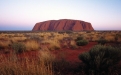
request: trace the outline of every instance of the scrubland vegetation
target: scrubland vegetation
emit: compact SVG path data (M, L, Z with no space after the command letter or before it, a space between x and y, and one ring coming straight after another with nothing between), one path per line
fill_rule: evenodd
M3 75L120 75L121 67L121 62L120 64L121 56L121 32L119 31L91 31L73 32L69 31L67 32L0 32L0 74ZM71 62L66 59L68 59L67 57L69 51L74 51L79 53L75 59L79 59L78 61L74 61L70 58L74 63L71 63ZM90 45L91 43L92 42L96 43L94 45ZM71 53L71 56L76 55L76 54ZM68 52L64 52L67 50Z

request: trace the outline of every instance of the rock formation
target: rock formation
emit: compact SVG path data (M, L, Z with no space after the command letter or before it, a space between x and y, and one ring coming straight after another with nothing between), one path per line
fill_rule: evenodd
M90 30L94 30L91 24L92 23L82 21L80 20L76 20L66 19L62 19L60 20L51 20L42 22L36 23L33 29L31 30L34 31L65 31L69 30L73 31L77 31Z

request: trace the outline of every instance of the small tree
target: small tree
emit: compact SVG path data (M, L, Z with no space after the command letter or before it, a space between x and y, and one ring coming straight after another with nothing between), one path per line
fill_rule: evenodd
M79 55L79 59L83 61L82 62L86 64L87 66L88 72L91 72L89 71L93 72L94 75L102 75L103 72L103 75L104 75L104 72L106 75L106 72L109 72L109 68L117 64L121 59L121 50L117 49L119 48L114 48L110 46L107 46L97 45L93 47L89 52L85 52Z

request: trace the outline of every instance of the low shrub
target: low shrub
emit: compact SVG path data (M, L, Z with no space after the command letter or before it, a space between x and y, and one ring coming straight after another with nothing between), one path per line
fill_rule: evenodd
M31 35L30 38L32 40L38 41L39 42L41 40L39 36L37 35Z
M93 73L95 75L102 75L106 74L107 75L108 71L109 73L109 68L115 66L118 62L119 64L119 62L121 59L121 50L120 50L117 48L116 48L109 46L97 45L93 47L89 52L85 52L79 55L79 59L82 60L83 63L85 63L88 71L88 73Z
M76 38L75 41L83 40L83 38L84 37L80 36Z
M86 40L80 40L76 42L76 45L81 46L87 45L88 43L88 41Z
M106 39L99 39L98 41L98 45L99 44L103 45L108 42L107 41Z
M55 75L66 75L68 71L69 72L69 69L72 67L72 65L70 65L69 61L66 60L66 53L65 52L61 52L57 54L56 58L55 58L55 61L53 62L53 68L55 72ZM66 73L66 74L65 74Z
M83 46L88 44L88 41L86 40L81 36L79 36L79 38L78 36L76 40L75 38L76 45L79 46Z
M114 38L116 43L118 40L118 36L115 36Z
M18 43L14 43L11 45L13 50L14 50L15 53L21 53L25 51L26 49L25 45L22 43L16 42Z

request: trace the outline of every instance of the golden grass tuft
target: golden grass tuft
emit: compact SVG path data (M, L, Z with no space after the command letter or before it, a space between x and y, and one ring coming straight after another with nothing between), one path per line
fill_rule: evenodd
M25 46L27 51L34 50L39 50L40 48L40 46L38 42L33 40L32 40L25 42Z
M48 53L46 54L46 52L44 52L44 54L43 53L39 54L41 53L38 53L37 57L30 58L29 56L25 56L22 58L23 57L19 57L15 54L13 53L9 55L11 56L7 57L3 55L0 55L0 74L3 75L54 75L53 71L52 62L46 61L45 62L45 58L39 56L42 55L40 54L44 55L50 54ZM16 59L17 60L12 60L12 59Z
M0 47L4 49L9 48L9 46L11 42L9 41L0 41Z
M115 37L110 35L106 35L105 39L108 41L115 41Z
M13 37L8 40L11 40L13 42L21 42L27 39L27 37Z
M50 43L49 48L51 50L57 50L61 48L60 43L59 41L55 40L53 41L49 41L49 45Z
M42 60L48 62L54 62L55 60L55 55L54 55L48 50L41 50L43 51L39 51L41 61Z
M71 49L75 49L79 47L77 46L75 41L71 40L70 43L70 45Z

